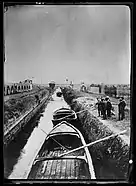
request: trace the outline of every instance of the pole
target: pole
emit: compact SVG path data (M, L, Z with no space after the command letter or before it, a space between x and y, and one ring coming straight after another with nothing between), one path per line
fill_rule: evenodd
M88 147L95 144L103 141L113 137L117 137L116 136L124 134L127 130L125 130L116 134L114 134L110 136L106 137L102 139L100 139L85 145L77 148L69 151L60 155L59 157L60 157L64 156L68 154L76 151L82 149L86 147Z

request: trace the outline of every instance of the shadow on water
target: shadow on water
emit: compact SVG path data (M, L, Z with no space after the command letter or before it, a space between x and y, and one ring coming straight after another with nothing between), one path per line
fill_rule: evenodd
M43 115L43 113L45 110L46 105L44 105L38 112L28 123L17 135L14 139L14 140L10 142L10 144L6 147L4 147L4 174L5 178L9 178L8 177L11 173L15 164L18 162L18 158L20 157L22 150L26 144L29 138L35 127L39 127L38 126L40 119Z

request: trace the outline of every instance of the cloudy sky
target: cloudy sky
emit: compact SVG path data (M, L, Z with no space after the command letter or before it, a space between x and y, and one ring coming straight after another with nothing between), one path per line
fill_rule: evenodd
M119 5L91 5L83 6L79 5L73 6L68 5L62 6L57 5L53 6L50 5L46 6L24 6L15 8L11 8L5 13L4 18L5 49L7 61L4 65L5 69L4 75L6 81L15 82L29 78L34 77L34 81L38 83L48 83L51 79L58 83L63 83L67 77L75 83L79 83L83 81L90 84L93 82L98 83L102 82L107 83L129 83L130 79L130 11L127 6Z

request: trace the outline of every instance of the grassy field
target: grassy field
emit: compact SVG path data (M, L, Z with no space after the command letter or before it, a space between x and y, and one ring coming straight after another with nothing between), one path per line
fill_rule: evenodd
M8 99L7 98L5 102L4 100L4 131L8 129L19 117L23 115L28 111L35 105L37 104L36 100L35 95L38 95L40 99L46 95L48 91L47 88L40 88L40 89L36 87L33 91L22 93L17 94L9 96Z
M114 128L122 131L123 130L127 129L129 130L128 133L125 134L128 136L130 136L130 104L130 98L125 99L127 105L125 109L125 119L121 121L118 120L118 106L119 100L115 98L111 97L110 98L111 102L113 107L114 107L114 111L115 115L111 115L113 116L105 121L108 121L109 127L113 130ZM71 93L69 90L69 96L71 96L71 99L78 99L83 104L88 105L88 109L95 105L95 104L97 101L97 97L101 97L102 95L98 94L91 93L81 92L78 90L74 89L74 92L73 89ZM91 111L93 115L97 117L98 116L97 109L97 108L92 111ZM106 97L106 94L105 96L103 95L103 97ZM99 118L100 120L103 118ZM104 120L103 121L104 123Z

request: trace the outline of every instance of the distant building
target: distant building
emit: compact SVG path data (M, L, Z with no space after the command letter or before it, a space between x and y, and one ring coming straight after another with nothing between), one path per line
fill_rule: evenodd
M88 86L87 91L90 92L98 94L101 93L101 88L99 84L90 84L92 85Z
M4 86L4 95L8 95L18 93L18 92L31 91L33 89L32 80L27 79L27 80L21 82L21 81L18 83L6 83Z
M130 85L129 85L125 84L127 85L117 85L117 96L130 96Z

